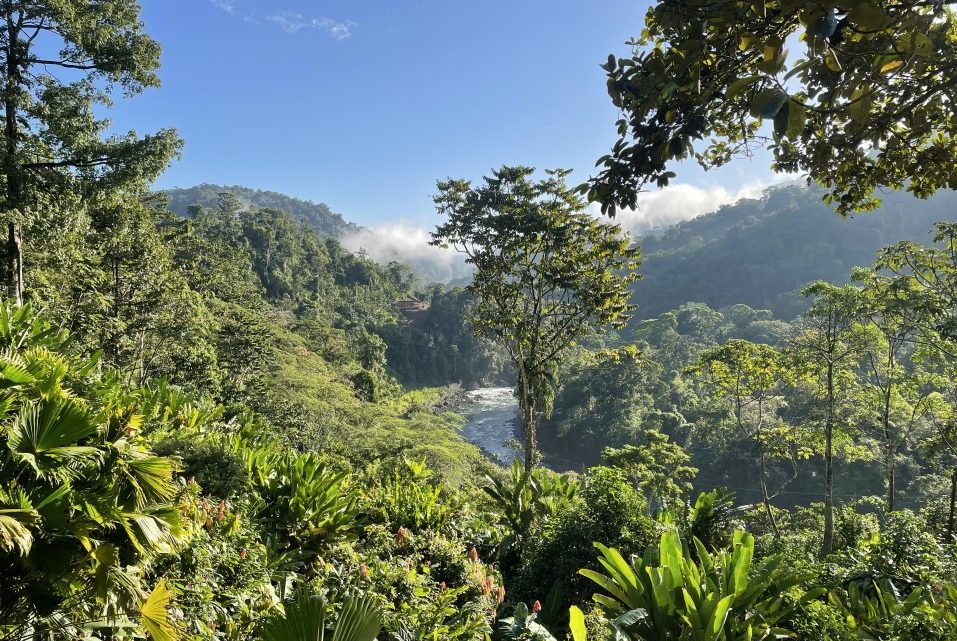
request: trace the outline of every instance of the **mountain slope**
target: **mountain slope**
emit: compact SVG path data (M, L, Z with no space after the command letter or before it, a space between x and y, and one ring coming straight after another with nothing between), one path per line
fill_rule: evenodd
M741 302L755 308L771 309L778 318L791 319L803 310L804 302L797 292L806 284L818 279L845 283L852 267L871 264L878 249L902 240L928 241L933 224L940 220L957 220L957 192L944 192L924 202L903 193L884 194L881 210L843 219L821 201L821 192L816 188L788 185L770 189L758 200L745 200L664 230L663 234L642 236L637 242L645 249L644 278L635 285L639 319L652 317L690 301L703 302L716 309Z
M195 205L210 207L217 203L220 193L230 193L248 206L259 208L281 209L287 212L297 221L305 221L316 231L326 237L341 238L345 235L359 232L361 227L347 221L339 214L334 212L324 203L317 203L288 196L277 192L253 189L241 186L227 186L205 183L193 187L183 188L174 188L163 191L169 199L170 210L180 216L187 217L189 207Z

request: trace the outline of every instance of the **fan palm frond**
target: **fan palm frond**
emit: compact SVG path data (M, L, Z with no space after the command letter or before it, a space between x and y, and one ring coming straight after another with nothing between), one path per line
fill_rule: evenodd
M39 520L39 516L35 510L29 509L0 509L0 550L9 553L14 553L20 556L26 556L32 547L33 539L33 534L28 526L35 523Z
M79 444L97 432L96 424L82 405L73 399L58 398L50 400L44 399L24 404L8 429L8 444L16 459L32 468L38 477L48 479L68 479L76 474L75 463L101 455L98 448Z
M324 641L326 633L326 602L320 597L301 593L295 600L287 605L283 616L278 616L268 621L261 630L260 638L264 641ZM346 600L335 630L332 634L332 641L373 641L382 627L381 615L372 600L362 597L355 597Z
M130 501L139 509L144 509L147 505L167 503L176 495L176 487L172 480L172 476L175 469L174 463L171 459L152 456L144 456L126 461L123 466L124 477L127 482L122 492L122 499Z
M154 641L175 641L178 637L177 631L169 619L168 608L172 596L164 580L160 580L148 597L140 606L140 621L142 626L150 635Z

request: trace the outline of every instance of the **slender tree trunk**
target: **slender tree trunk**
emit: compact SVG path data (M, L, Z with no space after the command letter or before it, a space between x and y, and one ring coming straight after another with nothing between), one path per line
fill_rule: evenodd
M18 222L11 220L8 224L8 234L6 246L8 279L7 286L9 299L18 306L23 305L23 248L21 230ZM12 210L10 215L17 215Z
M955 521L955 507L957 507L957 469L952 471L951 482L951 488L949 509L948 522L946 536L946 541L949 543L954 541Z
M520 395L520 404L523 415L524 423L523 439L524 443L524 466L526 470L531 470L535 467L537 455L537 439L535 419L535 404L531 385L525 363L524 356L520 353L519 361Z
M761 487L763 501L768 519L769 523L776 538L780 537L779 529L774 516L768 489L767 475L767 460L763 436L764 412L764 403L763 398L759 398L757 406L758 410L758 417L754 440L759 452L760 483ZM738 415L739 427L743 431L743 425L741 419L743 409L741 403L740 395L738 395L738 404L737 411Z
M889 513L896 509L895 495L896 485L896 449L892 443L888 443L885 456L887 461L885 463L887 471L887 488L886 508Z
M825 470L824 524L824 529L822 547L822 557L830 554L833 548L833 533L834 529L833 512L833 453L832 449L834 420L834 364L829 360L827 367L827 415L825 425L825 450L824 454Z
M766 457L762 446L760 457L760 481L764 504L769 523L776 538L780 538L780 532L774 516L771 504L766 477L767 476L766 467Z
M18 126L18 101L17 97L20 87L20 73L16 49L18 36L17 27L11 14L8 9L6 16L7 44L4 95L5 139L5 150L4 169L6 176L6 200L4 209L9 217L6 250L7 292L10 299L18 305L23 304L23 245L21 228L18 219L23 198L23 189L18 154L19 131Z
M537 448L537 428L534 404L526 410L524 438L524 466L527 471L533 469L536 465L538 453Z
M895 495L896 451L890 423L890 404L893 391L894 359L894 345L891 341L887 360L886 387L884 391L882 423L885 445L885 465L887 477L887 489L886 508L887 512L893 512L895 508Z

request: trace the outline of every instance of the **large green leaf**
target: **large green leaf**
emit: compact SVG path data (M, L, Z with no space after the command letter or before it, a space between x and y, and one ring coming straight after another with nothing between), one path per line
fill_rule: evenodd
M171 595L164 580L160 580L146 600L140 605L140 620L143 627L150 635L154 641L175 641L178 637L176 630L169 620L168 607L171 600Z
M569 610L569 626L573 641L587 641L587 632L584 617L582 610L576 606L571 606Z
M79 444L97 432L97 426L89 413L77 400L70 398L54 398L25 403L9 428L8 445L17 459L33 468L38 476L50 478L68 478L76 472L74 464L99 455L99 450L92 446Z
M382 627L381 615L371 599L361 598L349 598L346 602L341 613L333 635L333 641L374 641Z
M286 605L284 615L275 617L267 622L260 631L260 640L265 641L324 641L326 632L326 604L322 597L300 593L294 601ZM366 598L357 597L347 599L342 609L336 629L332 634L332 641L373 641L381 629L382 625L381 615L372 601Z

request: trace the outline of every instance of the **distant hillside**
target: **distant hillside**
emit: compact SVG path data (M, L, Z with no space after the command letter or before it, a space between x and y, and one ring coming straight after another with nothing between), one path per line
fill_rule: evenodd
M662 233L639 238L646 257L641 271L645 277L635 285L640 318L652 317L690 301L703 302L716 309L738 303L773 310L777 317L788 319L802 312L805 303L797 293L804 284L817 279L845 282L852 267L871 264L879 248L906 239L929 242L929 233L936 220L957 220L957 192L941 193L926 202L902 193L884 194L881 210L843 220L822 202L820 190L792 185L769 189L760 200L745 200L669 228Z
M164 193L168 196L171 211L181 216L187 216L189 207L194 205L211 206L216 204L220 193L228 192L251 207L281 209L292 215L294 219L307 222L319 233L327 237L340 238L346 235L359 232L360 227L343 219L341 215L332 211L327 205L291 197L281 193L238 186L225 186L205 183L193 187L167 189Z

